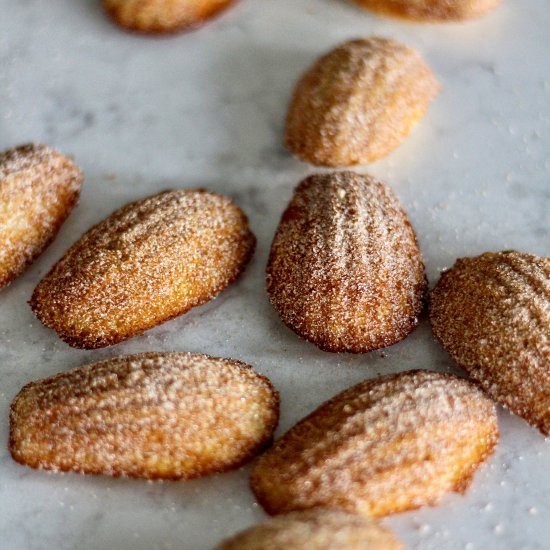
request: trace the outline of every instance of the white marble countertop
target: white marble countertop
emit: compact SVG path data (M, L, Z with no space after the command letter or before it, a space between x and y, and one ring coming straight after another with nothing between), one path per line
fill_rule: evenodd
M87 174L81 202L53 244L29 271L0 294L0 547L5 550L60 549L167 549L200 550L212 548L219 540L265 517L246 486L249 468L208 479L160 484L109 478L46 474L18 466L7 452L8 405L25 382L116 354L153 350L188 350L243 359L271 378L282 393L281 433L330 395L368 377L411 368L452 369L450 360L433 339L426 320L406 341L384 351L358 356L326 354L300 339L282 325L265 298L263 272L272 236L294 185L314 169L292 158L280 145L288 94L299 75L319 54L346 39L374 33L398 39L421 50L445 88L409 139L391 156L364 169L391 184L407 208L419 237L431 284L457 257L510 248L550 256L550 5L547 0L504 1L503 6L481 20L459 25L416 25L377 17L340 0L245 0L200 31L156 40L122 32L104 17L98 0L0 0L0 150L29 140L49 143L74 156ZM203 186L232 196L246 210L259 242L253 263L241 280L214 301L122 345L95 352L72 350L36 321L26 303L37 280L82 232L124 203L166 188ZM500 409L501 441L495 456L478 473L466 496L451 495L437 507L401 514L385 520L411 549L550 549L550 442L521 420Z

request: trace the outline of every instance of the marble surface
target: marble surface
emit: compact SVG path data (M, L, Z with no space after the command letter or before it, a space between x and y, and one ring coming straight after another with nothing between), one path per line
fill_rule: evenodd
M342 40L374 33L398 39L421 50L445 88L409 139L388 158L363 169L391 184L409 212L423 250L431 283L456 257L509 248L550 255L550 5L547 0L505 1L499 9L481 20L459 25L415 25L377 17L340 0L245 0L202 30L169 38L153 39L124 33L107 21L97 0L0 0L0 149L31 140L49 143L74 156L87 174L81 202L46 253L0 296L0 547L6 550L59 549L171 549L200 550L212 548L220 539L265 518L247 487L248 468L209 479L164 484L37 472L13 463L7 451L8 405L25 382L116 354L153 350L189 350L243 359L270 377L282 393L281 433L333 393L372 376L413 368L453 370L451 361L434 341L427 320L405 341L384 351L360 356L327 354L302 341L281 324L266 300L263 273L272 235L294 185L314 169L292 158L281 145L284 115L291 88L301 73L317 56ZM216 300L123 345L94 352L72 350L36 321L26 303L36 282L83 231L126 202L167 188L203 186L232 196L247 212L258 239L257 254L245 275ZM384 523L396 530L410 549L545 549L550 547L550 442L521 420L500 409L501 442L495 456L480 470L466 496L450 495L438 506L387 518Z

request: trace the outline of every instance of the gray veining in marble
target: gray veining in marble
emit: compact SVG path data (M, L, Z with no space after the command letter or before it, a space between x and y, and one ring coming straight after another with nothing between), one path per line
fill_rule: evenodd
M210 479L162 484L35 472L13 463L7 451L8 405L23 383L111 355L150 350L190 350L243 359L272 378L282 395L281 433L330 395L370 376L412 368L453 369L450 360L433 340L426 319L412 336L390 349L361 356L327 354L302 341L281 324L267 302L263 286L263 271L273 231L295 184L314 169L293 159L280 145L288 93L299 75L318 55L344 39L375 33L399 39L421 50L445 88L408 141L388 158L363 169L391 184L406 206L419 236L431 283L456 257L512 247L546 256L550 255L550 6L547 0L505 1L499 9L481 20L459 25L417 25L376 17L342 0L245 0L201 31L155 40L122 32L103 17L99 0L0 0L0 149L31 140L49 143L74 156L87 174L81 202L52 245L27 273L0 294L0 548L8 550L62 549L207 550L224 537L265 517L246 486L249 468ZM84 230L127 201L167 188L200 186L229 194L247 211L258 240L258 252L244 277L214 301L143 336L109 349L91 352L70 349L36 321L26 303L37 281ZM550 442L521 420L500 409L501 442L495 457L479 471L468 494L448 496L440 506L402 514L385 520L411 548L422 550L543 549L550 548Z

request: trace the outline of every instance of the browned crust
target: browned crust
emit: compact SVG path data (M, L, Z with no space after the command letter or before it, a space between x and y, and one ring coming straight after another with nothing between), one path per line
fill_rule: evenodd
M321 507L309 510L293 512L277 516L238 534L217 546L215 550L305 550L374 550L405 550L403 546L392 532L378 523L361 516L341 510Z
M285 143L288 149L302 160L318 165L334 167L368 163L384 157L402 142L425 113L430 102L439 93L439 85L435 77L418 52L396 41L377 37L347 41L320 58L302 77L295 88L286 119Z
M251 487L259 502L270 515L319 506L337 507L372 517L379 517L437 503L449 491L464 492L470 484L475 470L493 453L499 438L495 406L474 384L452 375L425 371L409 371L362 383L334 397L293 427L259 458L250 477Z
M396 196L388 186L370 177L348 172L311 175L299 184L282 218L273 241L266 271L266 286L270 301L284 323L301 337L330 352L364 353L394 344L403 339L415 329L424 306L427 286L423 262L414 231Z
M235 360L210 357L206 355L179 352L165 353L149 352L134 355L117 357L82 367L28 384L21 390L11 405L9 447L13 459L19 463L37 469L150 479L191 479L239 468L271 444L279 418L279 395L268 378L255 372L250 365ZM193 423L193 430L185 428Z
M83 177L81 172L71 159L44 145L27 144L0 153L0 249L0 289L6 286L25 271L33 262L51 243L78 201ZM27 217L27 226L24 230L17 227L19 217ZM5 213L1 214L4 206Z
M147 34L170 34L199 28L209 20L217 16L234 4L238 0L102 0L105 10L115 23L127 30Z
M224 196L202 190L186 190L162 193L125 206L89 230L59 261L37 286L30 301L33 312L44 325L55 330L60 338L73 347L91 349L114 345L183 314L215 297L239 277L253 256L256 240L249 228L247 218L241 209ZM180 239L178 232L183 224L185 232ZM136 231L140 233L136 238L132 236Z
M380 14L422 22L444 22L461 21L480 17L493 10L500 4L502 0L354 0L357 4Z
M452 268L442 273L440 280L431 295L430 318L434 334L453 359L495 400L536 427L545 435L550 435L550 259L513 251L482 254L477 257L459 259Z

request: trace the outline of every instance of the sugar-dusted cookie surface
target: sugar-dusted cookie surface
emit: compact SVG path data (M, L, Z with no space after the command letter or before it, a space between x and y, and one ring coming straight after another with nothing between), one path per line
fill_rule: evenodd
M120 209L91 229L64 255L37 286L30 302L34 312L45 325L55 330L62 339L72 346L91 349L115 344L179 315L215 297L240 275L253 254L256 239L249 228L246 216L229 198L202 190L183 190L162 193L132 203Z
M259 501L269 514L278 514L293 510L325 506L341 508L371 517L378 517L427 505L435 505L449 491L465 492L477 468L493 452L499 437L494 404L475 384L451 375L426 371L409 371L364 382L335 396L293 427L260 457L251 475L251 486Z
M452 268L444 272L431 295L430 317L434 333L454 360L495 400L536 427L545 435L550 435L550 259L513 251L482 254L477 257L459 259Z
M263 449L270 441L278 421L279 411L278 393L267 378L256 373L250 366L235 360L215 358L199 354L174 352L170 353L147 353L112 358L29 384L22 389L12 404L10 419L10 451L16 461L34 468L155 479L194 478L238 467Z
M431 70L417 51L394 40L377 37L348 41L320 58L304 75L296 85L287 115L285 141L289 150L301 159L312 164L337 167L368 163L384 157L398 146L408 135L416 123L424 116L430 102L438 93L439 85Z
M219 545L215 550L376 550L405 550L403 546L392 532L373 521L358 515L341 510L326 508L315 509L288 513L270 519L239 534Z
M283 215L272 244L266 272L267 291L271 302L285 324L301 336L326 351L361 353L391 345L404 338L416 327L424 302L427 285L422 257L411 225L395 194L388 186L369 177L350 172L337 172L310 176L298 185L291 201Z
M72 160L47 146L43 145L27 144L0 153L0 288L4 287L24 271L43 251L54 238L78 200L83 179L82 173Z
M170 33L195 28L236 2L236 0L103 0L103 6L116 23L125 28L144 33Z
M359 5L384 15L399 17L418 21L433 22L460 21L480 17L493 10L500 4L502 0L354 0Z

